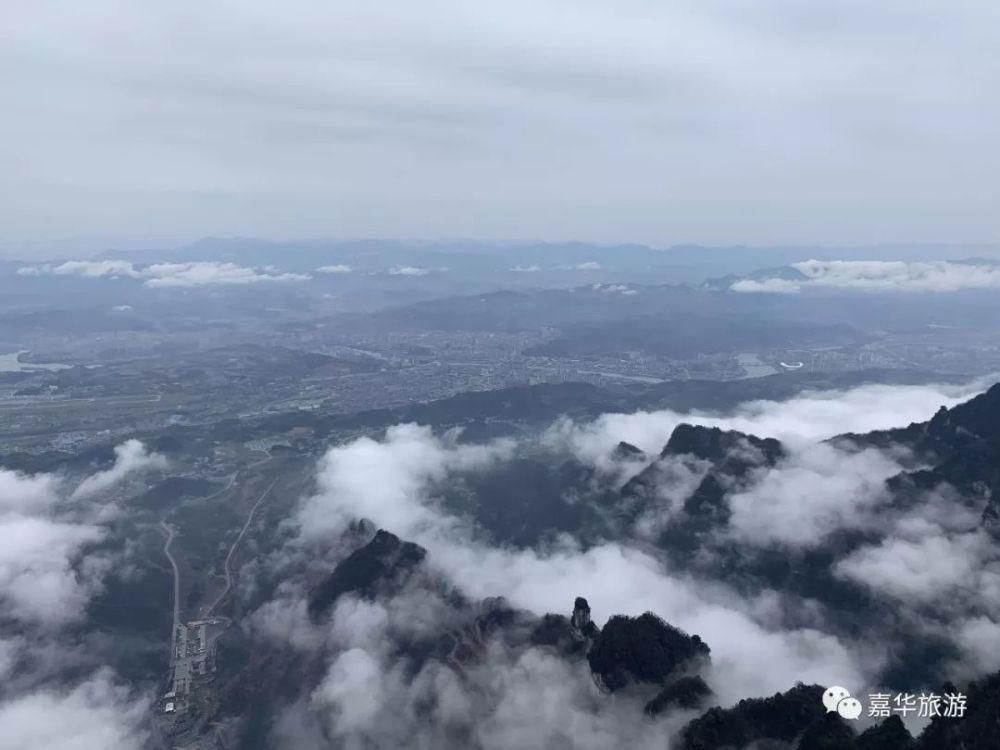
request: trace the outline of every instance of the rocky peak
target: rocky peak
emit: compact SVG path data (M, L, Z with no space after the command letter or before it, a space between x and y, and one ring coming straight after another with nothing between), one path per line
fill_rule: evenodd
M367 544L356 550L338 564L330 575L315 589L310 597L308 607L311 616L318 617L330 609L342 595L351 593L366 598L372 598L383 588L391 590L401 587L410 573L426 558L426 550L416 544L402 540L390 532L380 529Z
M576 597L572 615L567 619L565 615L547 613L531 634L531 641L536 645L554 646L565 655L581 656L587 653L593 641L599 634L599 628L591 621L591 611L587 600L582 597Z
M785 453L779 440L771 438L763 438L733 430L724 431L717 427L708 427L683 423L675 428L660 456L675 455L691 455L716 463L729 459L735 454L747 454L759 451L761 460L772 464Z
M582 632L592 625L591 618L591 611L588 603L586 599L578 596L575 600L573 612L571 619L571 625L577 630Z
M716 427L680 424L674 430L658 459L626 483L621 490L622 496L629 498L647 498L661 481L665 461L678 460L689 462L693 470L704 470L703 461L710 465L696 496L689 499L690 508L685 508L692 513L707 502L714 507L724 493L723 488L743 479L750 471L759 467L772 466L786 454L780 441L770 438L764 439L737 431L724 431ZM636 517L645 505L640 504L632 515Z
M648 612L636 618L620 615L612 617L597 636L588 654L588 659L594 676L603 687L613 692L633 683L664 685L670 680L683 675L685 671L697 667L709 657L710 649L697 635L690 635L668 624L654 614Z
M620 441L612 453L612 457L617 460L642 459L645 455L644 451L632 444L624 441Z

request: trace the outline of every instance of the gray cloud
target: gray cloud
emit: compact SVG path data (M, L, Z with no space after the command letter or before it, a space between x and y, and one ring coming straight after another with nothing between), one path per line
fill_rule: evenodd
M99 0L70 15L53 6L16 0L2 9L5 119L0 124L0 188L6 197L0 216L8 232L25 238L84 233L176 237L229 232L264 235L574 236L606 241L876 241L906 237L947 241L993 238L998 226L989 191L998 168L998 104L988 93L998 88L997 9L989 3L938 1L918 6L893 0L810 8L792 0L772 0L744 8L716 2L525 2L475 7L449 0L385 6L303 0L279 8L255 0L235 11L225 3L157 2L139 7L113 0ZM194 14L202 21L194 33L184 21Z

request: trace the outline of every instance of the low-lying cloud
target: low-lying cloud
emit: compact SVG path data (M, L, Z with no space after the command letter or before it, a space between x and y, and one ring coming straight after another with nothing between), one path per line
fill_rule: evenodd
M767 546L777 543L793 546L812 546L823 541L825 536L840 529L863 528L873 525L872 515L889 496L884 484L886 480L902 471L903 466L886 453L872 449L856 452L841 450L825 443L795 449L774 467L758 471L746 487L731 494L728 500L731 510L730 531L734 538L756 545Z
M91 497L112 487L125 479L128 475L143 471L166 468L167 460L164 456L150 451L138 440L131 439L115 447L115 462L109 469L98 472L84 479L73 492L73 498Z
M590 422L557 421L546 433L545 439L553 446L564 445L583 460L594 462L610 455L620 441L626 441L651 454L659 453L677 424L685 423L738 431L765 437L774 437L791 444L810 444L846 433L860 433L902 426L929 419L940 406L950 407L961 403L985 389L985 381L958 385L939 384L910 386L868 385L845 390L807 391L785 401L758 400L746 402L726 413L695 411L684 413L668 410L605 414Z
M364 437L329 451L320 461L318 471L319 493L305 501L300 514L302 534L308 538L321 538L341 529L355 518L386 519L389 527L412 529L433 523L436 516L434 508L412 500L422 497L424 488L445 479L449 472L483 468L511 454L513 443L505 440L486 446L457 444L455 433L438 437L428 428L408 423L389 428L383 442ZM334 497L342 499L332 506L327 500ZM391 456L392 466L386 467L386 458Z
M836 572L881 593L887 594L904 602L926 604L947 602L954 606L964 594L973 593L980 602L990 601L981 597L984 592L993 592L993 603L1000 604L996 596L1000 591L1000 561L994 549L994 543L983 531L977 530L965 534L928 536L917 539L891 537L876 546L864 547L837 563Z
M138 749L144 746L146 735L143 725L149 707L146 697L122 686L109 668L95 667L94 655L84 653L73 633L84 622L88 604L103 588L103 580L114 564L113 554L101 546L108 536L101 519L107 515L107 506L97 501L96 494L128 473L160 461L136 440L118 446L115 467L87 478L81 485L85 493L69 493L66 479L52 474L26 474L0 469L0 633L0 749L51 748L58 750L87 750L94 748ZM65 683L65 671L86 666L89 673Z
M19 620L39 624L59 624L80 618L87 602L99 584L87 566L75 569L84 549L104 538L102 530L94 525L69 523L31 516L7 516L0 519L0 601L4 602L7 614Z
M396 276L408 276L415 277L426 276L431 272L430 269L422 267L406 266L394 266L389 269L389 274Z
M591 288L595 291L599 291L610 294L614 294L617 293L626 296L634 296L638 294L638 290L623 284L594 284Z
M143 727L148 702L115 682L109 671L102 670L72 689L42 689L0 702L0 750L22 750L29 748L52 750L95 750L103 748L118 750L138 750L144 746L147 734Z
M230 262L202 261L175 263L157 263L141 267L124 260L77 261L65 261L60 264L45 264L37 266L25 266L18 269L18 274L25 276L75 276L89 278L126 278L140 280L146 287L193 287L215 285L247 285L261 283L306 281L312 278L307 274L280 272L270 268L259 269L241 266Z
M953 292L966 289L1000 289L1000 265L992 264L943 261L923 262L885 261L830 261L810 260L790 265L802 275L796 278L778 277L739 280L730 286L731 291L745 293L797 293L807 289L818 288L869 291L938 292Z
M91 596L99 589L103 563L99 556L85 561L85 550L104 538L104 530L90 518L90 511L64 500L63 483L53 475L28 475L0 469L0 602L8 616L37 627L57 627L80 619Z

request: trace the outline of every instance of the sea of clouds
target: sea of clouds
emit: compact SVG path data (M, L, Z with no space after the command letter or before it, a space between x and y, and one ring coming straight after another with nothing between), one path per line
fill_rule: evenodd
M567 612L575 595L587 596L599 625L613 614L637 615L651 609L672 624L699 635L713 648L708 680L721 704L786 690L797 682L844 685L860 693L873 687L894 643L851 640L827 625L818 603L791 599L778 590L743 594L719 582L670 567L636 528L636 536L587 546L566 535L538 547L518 548L492 543L470 520L445 510L442 490L452 478L500 465L524 449L569 453L619 484L653 461L676 425L687 422L781 438L787 453L775 466L759 470L729 498L732 515L725 533L735 544L793 549L815 547L839 529L876 529L883 541L860 548L836 563L834 575L869 588L875 596L897 603L900 614L949 636L962 654L951 669L957 680L1000 666L988 649L1000 641L1000 598L995 555L976 517L942 489L906 512L887 513L885 480L914 464L906 451L859 449L823 441L840 434L890 428L928 419L940 407L958 404L984 389L983 382L964 385L867 386L841 391L806 392L784 402L754 401L723 414L663 411L605 415L590 422L557 421L537 439L468 444L456 432L439 433L414 423L390 427L380 439L365 437L331 448L317 464L317 491L303 499L290 527L295 531L284 554L317 560L352 521L362 517L428 549L428 566L474 599L502 595L514 606L536 613ZM482 670L458 678L438 662L411 676L386 645L404 627L448 628L448 608L424 595L372 602L342 598L328 623L310 623L305 608L306 587L292 584L254 616L258 633L311 651L328 663L325 680L284 715L280 730L306 748L333 734L350 745L390 746L399 737L421 738L416 746L444 746L458 724L473 732L476 746L600 747L609 738L626 737L630 746L662 748L686 716L682 712L659 724L641 720L641 703L601 700L585 670L537 649L510 654L495 646ZM689 461L666 470L662 499L665 514L697 484L704 467ZM613 448L624 439L648 454L623 467ZM419 712L430 690L450 697L429 714ZM951 595L948 617L927 617L925 605L941 604ZM452 716L471 711L476 720L467 727ZM961 586L967 591L959 601L952 595Z

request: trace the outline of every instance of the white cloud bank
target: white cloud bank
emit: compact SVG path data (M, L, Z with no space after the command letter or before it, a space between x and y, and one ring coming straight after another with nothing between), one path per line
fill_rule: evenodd
M352 272L352 268L350 265L342 264L338 264L334 265L327 265L316 268L316 273L327 274L347 274Z
M141 280L146 287L193 287L213 285L246 285L270 282L294 282L305 281L311 278L308 274L290 273L280 273L271 268L257 269L226 262L200 261L177 263L159 263L141 267L124 260L103 260L99 261L69 261L59 264L45 264L38 266L25 266L18 269L17 274L25 276L76 276L88 278L128 278Z
M63 481L50 474L28 475L0 468L0 601L6 614L20 621L44 628L60 627L81 617L90 598L100 588L107 561L102 555L86 555L88 548L104 539L105 533L100 521L109 509L102 504L92 505L85 503L131 474L167 465L163 456L149 452L139 440L129 440L115 448L116 459L112 467L87 477L67 499Z
M137 750L145 745L146 733L141 727L148 705L146 700L134 696L126 689L116 684L108 670L98 672L86 681L69 690L41 690L0 702L0 750L24 750L31 748L50 750Z
M106 551L95 549L107 536L99 520L104 509L66 494L63 480L49 474L28 475L0 468L0 625L0 749L45 748L55 750L89 750L96 747L135 750L145 746L146 732L142 727L148 707L147 699L118 684L111 670L101 668L67 686L60 676L69 667L88 661L66 629L82 623L89 600L100 591L113 562ZM118 447L115 468L84 481L94 487L103 486L146 463L151 455L135 440Z
M389 269L389 275L400 276L411 276L416 277L425 276L430 273L430 269L421 267L407 266L395 266Z
M74 509L64 507L60 498L61 483L51 475L27 475L0 469L0 604L7 615L21 622L44 628L57 627L80 618L90 597L99 587L100 564L80 565L84 551L104 537L103 529L93 523L78 519Z
M619 293L625 296L634 296L638 294L638 290L623 284L608 284L604 285L600 284L593 284L591 288L595 291L599 291L611 294Z
M584 461L592 463L610 455L620 441L626 441L651 454L659 453L676 426L682 422L743 432L763 437L774 437L792 445L807 445L848 432L860 433L902 426L929 419L940 406L952 407L985 390L985 381L970 384L952 385L933 384L909 386L867 385L847 390L808 391L785 401L756 400L743 403L727 413L696 411L685 413L667 410L604 414L591 422L577 423L570 420L557 421L547 432L545 438L553 446L563 444Z
M103 531L95 525L64 522L41 517L23 516L0 517L0 602L4 603L7 614L21 621L45 625L59 625L80 618L90 597L99 587L99 579L92 566L77 567L84 549L102 539Z
M319 494L307 501L302 512L310 521L302 525L302 534L310 538L320 539L341 528L354 517L392 518L391 527L408 529L432 524L436 516L433 509L410 500L419 497L426 486L442 481L450 472L483 468L511 454L514 443L503 441L485 446L458 445L454 441L454 434L438 438L428 429L410 423L389 428L382 442L365 437L331 450L320 460L318 472ZM325 501L333 496L347 498L345 503L329 509ZM350 498L362 498L367 512L359 513ZM386 472L385 462L387 455L391 456L394 465Z
M1000 265L952 262L948 261L918 262L888 261L831 261L809 260L791 265L805 277L800 279L772 278L739 280L730 286L730 291L746 293L798 293L804 289L819 288L870 291L951 292L967 289L1000 289Z
M985 382L955 385L934 384L913 386L868 385L846 390L804 392L784 402L761 400L743 403L727 413L657 411L605 415L585 424L561 419L542 436L549 447L566 449L607 476L619 474L621 482L635 474L656 457L677 425L686 423L781 439L787 453L774 466L753 471L739 487L730 488L727 500L731 514L727 534L737 542L759 546L781 545L794 548L816 546L837 530L888 526L880 520L888 496L883 482L906 468L911 459L904 451L850 450L821 442L843 433L863 433L926 421L942 406L953 407L984 391ZM705 468L687 457L669 457L657 460L660 478L655 489L660 502L657 512L642 521L654 532L675 513L703 476ZM614 454L621 439L646 451L646 461L624 462Z

